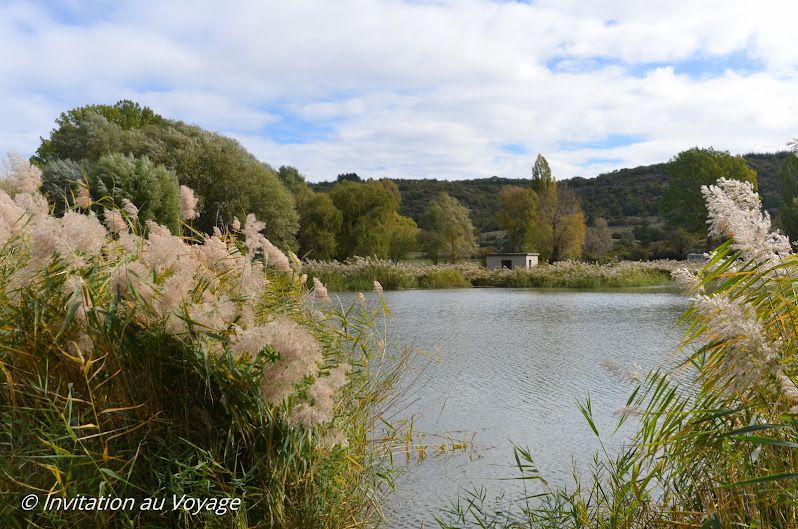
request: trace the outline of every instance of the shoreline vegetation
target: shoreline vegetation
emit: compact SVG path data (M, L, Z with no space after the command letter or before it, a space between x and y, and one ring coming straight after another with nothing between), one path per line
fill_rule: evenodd
M303 270L308 274L310 283L315 278L322 282L330 291L367 291L373 288L374 281L378 281L384 290L439 289L480 287L519 288L565 288L584 289L649 287L676 284L671 275L674 270L686 267L697 272L704 264L672 260L642 261L614 261L607 263L588 262L572 260L540 265L531 269L497 270L488 270L483 266L473 263L441 264L395 263L383 259L354 257L343 262L306 260L303 264Z
M294 254L285 255L260 233L264 225L252 214L232 228L206 237L182 222L179 235L147 218L128 200L118 204L109 196L93 201L83 186L74 208L57 218L39 191L41 172L19 156L10 160L8 173L0 185L0 527L31 527L316 528L332 529L368 526L381 518L380 500L391 487L391 455L406 431L387 414L404 393L396 386L413 352L407 350L384 362L386 352L380 329L388 315L384 304L353 303L349 308L334 305L322 287L308 288ZM192 191L181 189L181 221L197 218ZM376 362L382 367L376 374L370 366Z

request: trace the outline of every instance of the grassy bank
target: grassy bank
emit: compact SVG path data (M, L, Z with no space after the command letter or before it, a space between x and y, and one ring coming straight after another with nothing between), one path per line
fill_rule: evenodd
M378 281L385 290L460 288L475 286L488 287L605 288L640 287L662 285L672 282L671 272L686 263L677 261L665 260L646 262L634 262L628 261L604 264L568 261L526 269L488 271L484 267L474 264L427 265L423 264L397 263L371 258L355 258L342 263L334 262L307 261L303 267L309 276L317 278L332 291L355 291L372 290L374 280Z
M384 314L357 303L351 308L337 308L320 292L308 291L300 270L258 233L262 225L251 215L242 231L206 237L177 237L158 224L140 225L130 204L119 210L109 200L101 217L74 209L59 219L48 214L46 201L36 192L22 192L37 187L6 182L0 198L0 524L7 528L192 527L311 527L330 528L366 526L377 515L381 490L390 471L384 450L393 430L376 429L383 411L402 366L375 377L367 367L383 350L376 324ZM26 179L35 169L28 167L16 180Z

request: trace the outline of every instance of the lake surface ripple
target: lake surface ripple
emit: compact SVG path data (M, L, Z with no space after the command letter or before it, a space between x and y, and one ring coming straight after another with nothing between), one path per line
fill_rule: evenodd
M421 462L415 456L405 463L403 455L396 458L403 471L397 479L397 492L388 500L389 528L437 527L434 516L442 517L461 491L484 487L491 502L504 491L507 497L520 495L519 482L501 479L516 477L511 441L531 450L537 467L552 486L571 484L571 457L580 469L588 470L593 455L601 447L574 401L590 394L596 423L606 447L618 447L630 437L636 421L632 419L614 436L609 436L618 421L612 412L624 405L634 386L614 380L600 365L603 360L614 360L626 365L640 364L642 376L655 367L671 365L682 332L675 326L689 302L680 294L641 289L636 291L586 292L564 290L486 289L385 292L385 300L394 317L388 328L388 344L395 349L412 345L431 353L440 348L439 361L428 362L420 384L409 397L415 402L404 414L425 413L414 423L414 430L431 434L444 432L457 440L474 438L471 451L434 455L431 450ZM443 442L430 434L424 442Z

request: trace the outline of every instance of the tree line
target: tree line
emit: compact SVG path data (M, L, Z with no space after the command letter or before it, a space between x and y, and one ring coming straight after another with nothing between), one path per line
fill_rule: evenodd
M31 161L42 169L43 191L59 215L74 206L83 189L88 189L96 214L110 202L120 205L126 199L139 208L139 219L159 222L178 234L184 221L190 228L211 235L215 228L232 226L249 211L266 223L263 234L279 248L318 260L345 259L357 255L399 260L422 247L436 260L458 261L476 254L476 234L466 208L444 193L431 202L420 229L414 219L398 214L402 197L395 183L388 179L364 181L353 173L341 174L329 192L315 192L297 168L286 166L276 169L259 161L234 139L183 122L167 119L132 101L124 100L112 105L91 105L62 112L48 138L44 138ZM195 190L201 215L195 220L180 219L179 190L182 184Z
M699 188L724 176L758 184L753 165L770 175L779 171L778 187L766 179L765 205L781 205L777 223L787 234L798 236L798 162L793 154L742 157L711 149L693 148L678 154L666 164L626 170L588 180L578 177L556 182L544 157L539 155L533 166L531 179L484 179L457 182L375 179L364 180L354 173L342 173L332 182L311 185L296 167L282 166L278 170L258 160L234 139L165 117L126 99L113 105L88 105L61 114L49 136L43 139L31 161L43 169L43 189L58 214L73 206L81 187L87 187L98 210L105 200L128 200L139 208L141 219L158 221L178 233L182 221L201 232L212 234L215 227L229 226L249 211L265 221L264 235L280 248L317 260L344 259L357 255L400 260L419 250L435 262L461 260L479 255L478 231L499 230L504 234L481 251L538 252L545 261L583 257L683 257L687 251L712 247L714 242L706 234L706 212ZM194 189L199 201L200 217L193 220L179 219L179 188L182 184ZM625 212L639 220L629 230L618 226L618 216Z

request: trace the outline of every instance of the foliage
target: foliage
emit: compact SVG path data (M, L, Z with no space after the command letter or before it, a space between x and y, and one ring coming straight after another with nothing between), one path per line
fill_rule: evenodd
M538 155L532 169L532 176L531 187L534 192L538 194L542 194L553 187L555 183L551 170L547 161L542 155L538 154Z
M585 243L583 249L583 253L587 256L591 256L595 257L609 254L613 248L613 242L610 230L607 221L602 218L597 219L592 227L587 228L585 238Z
M295 239L299 218L292 195L280 182L275 171L267 165L261 163L235 140L185 123L165 119L128 101L121 101L114 106L94 105L75 109L61 115L48 139L43 139L34 161L46 168L45 175L54 177L51 184L48 180L45 190L58 196L65 187L63 180L65 167L51 170L46 169L48 163L57 160L82 164L87 170L102 157L111 154L133 155L137 159L147 158L156 165L162 165L176 174L180 185L186 185L197 193L202 216L191 225L210 236L214 227L227 225L251 212L266 222L264 234L280 248L294 250L298 247ZM135 203L140 209L146 205Z
M717 151L711 148L701 149L696 147L680 153L669 161L668 168L668 186L663 195L660 207L662 214L673 229L681 228L701 236L706 234L707 209L701 193L702 186L713 185L721 178L726 178L750 182L756 187L756 173L748 167L744 158L730 155L727 151Z
M304 177L296 168L288 166L281 166L278 172L278 177L285 187L292 192L299 215L299 231L297 235L300 256L316 259L332 259L335 255L337 244L337 239L340 233L342 222L342 214L334 205L329 195L325 193L314 193L307 184Z
M557 184L553 181L546 187L542 188L538 195L538 205L534 221L529 225L526 235L526 246L528 250L540 253L541 258L553 262L580 257L585 240L586 227L584 213L575 194L567 185Z
M790 238L794 240L798 239L798 157L792 152L788 153L780 174L782 185L782 196L784 205L779 211L779 219L782 229Z
M387 229L398 210L398 202L392 193L376 181L358 182L342 179L329 194L333 204L342 214L342 224L337 243L336 257L341 260L354 256L374 256L382 258L387 257L388 247Z
M92 199L96 202L108 196L119 207L126 198L138 208L138 217L142 223L150 220L168 227L173 234L180 234L180 208L178 179L176 175L161 165L156 165L146 157L137 159L131 155L127 156L117 153L103 156L92 167L88 174L88 184Z
M417 239L418 231L418 227L412 218L404 217L395 212L387 228L388 247L387 252L387 257L395 263L405 258L410 252L415 250L418 243Z
M496 214L496 222L499 228L507 231L507 246L504 251L511 252L523 252L526 232L529 225L534 219L538 203L536 194L532 189L513 186L504 186L499 193L500 210Z
M61 214L67 210L73 203L73 197L77 195L79 188L78 183L84 180L84 168L79 162L68 159L56 159L46 164L42 170L42 192L54 206L56 213Z
M264 235L280 248L293 250L297 248L295 237L298 227L298 215L292 195L280 182L275 171L271 167L260 162L234 139L180 122L165 120L158 127L150 127L129 135L127 151L138 157L148 156L154 163L163 165L177 174L180 184L190 187L197 195L202 216L193 223L193 227L207 234L212 234L215 226L230 225L236 217L242 218L250 212L266 223Z
M60 218L49 216L44 198L36 192L38 174L12 168L13 197L0 190L0 448L0 524L4 527L350 527L366 524L377 512L377 502L390 469L380 439L393 435L380 415L397 373L375 376L367 364L381 359L377 323L385 308L337 308L317 291L308 291L299 272L277 259L278 251L259 232L260 223L248 215L243 243L231 232L186 241L150 220L146 236L134 217L112 208L104 210L106 228L95 215L68 211ZM22 509L21 499L30 494L52 499L132 498L139 507L147 497L166 499L164 510L119 509ZM215 499L215 511L172 509L173 495ZM240 499L239 510L221 510L218 501Z
M162 123L163 118L147 107L141 108L139 104L128 100L122 100L113 105L91 105L74 109L61 114L56 121L58 127L52 130L49 139L41 138L42 142L33 160L42 165L54 160L68 158L77 161L96 158L104 154L116 151L111 145L120 139L119 129L125 131L144 128L149 125ZM97 149L97 144L108 144L108 147ZM95 148L85 148L92 144Z
M468 209L463 206L454 198L445 193L441 192L435 201L431 203L421 222L422 232L421 236L422 244L428 256L437 264L439 259L443 259L453 263L473 256L477 250L475 231L471 222Z

